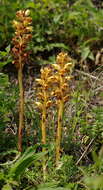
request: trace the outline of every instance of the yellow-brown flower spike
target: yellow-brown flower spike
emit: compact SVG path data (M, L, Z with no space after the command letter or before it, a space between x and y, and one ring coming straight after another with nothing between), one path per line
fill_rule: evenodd
M12 40L14 47L12 48L13 60L13 64L15 64L15 66L19 69L20 67L24 68L23 67L28 56L28 51L26 50L28 42L30 41L32 37L31 32L32 32L32 28L31 24L32 22L32 18L29 16L30 12L29 10L19 10L21 11L17 11L16 16L16 20L13 21L13 26L15 30L15 35Z
M36 79L36 80L38 83L40 87L39 86L39 91L37 95L38 99L38 103L37 101L36 104L40 110L41 112L41 117L42 117L41 121L41 125L42 139L42 144L45 145L46 143L46 122L47 114L47 110L51 105L52 103L50 99L51 97L51 82L52 84L51 68L47 67L46 67L42 69L41 70L41 77L40 79ZM46 162L44 157L43 164L43 172L44 182L46 178ZM44 152L47 150L43 147L42 151Z
M72 63L72 59L67 55L67 53L62 52L57 56L56 63L57 64L53 64L53 68L55 69L55 73L54 77L55 83L55 88L53 94L56 98L56 103L58 110L58 122L56 138L56 164L57 166L60 158L60 147L62 131L62 124L63 116L64 106L65 104L68 100L70 93L69 94L68 81L72 78L67 74L71 72L70 71L73 65Z
M31 33L32 29L31 24L32 20L30 16L29 17L30 11L28 10L19 10L21 11L17 11L16 16L16 20L13 21L13 25L15 30L15 35L12 40L13 44L12 52L13 58L13 62L18 70L18 79L20 94L19 103L20 101L19 112L19 121L18 138L18 149L21 153L22 151L22 130L24 126L24 98L23 81L23 75L22 70L23 72L23 67L25 63L29 53L26 49L29 41L30 41L32 36Z

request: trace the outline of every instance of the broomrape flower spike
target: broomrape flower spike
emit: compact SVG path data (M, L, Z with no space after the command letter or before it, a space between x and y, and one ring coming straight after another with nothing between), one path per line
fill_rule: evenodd
M18 70L18 80L20 93L20 97L19 102L20 102L19 111L19 121L18 138L18 149L21 153L22 151L22 130L24 127L24 98L23 81L23 73L22 75L23 68L29 54L29 53L26 49L29 41L31 40L32 36L31 34L32 30L32 25L31 27L32 20L30 16L29 17L30 11L28 10L18 10L16 14L16 20L13 21L13 26L15 30L15 35L12 40L13 44L12 52L13 58L13 62Z
M55 76L54 74L55 82L55 88L53 94L56 98L56 103L58 110L58 123L56 137L56 165L58 166L59 161L60 157L60 147L62 131L62 124L63 116L64 106L65 104L68 100L70 93L69 94L68 81L72 78L69 76L67 76L71 69L73 65L72 63L72 59L66 54L68 53L61 52L57 57L56 62L57 63L53 65L53 67L55 70Z
M20 67L24 68L23 67L28 56L29 51L28 53L26 50L26 48L28 43L32 37L31 33L32 31L32 25L31 27L32 20L30 16L29 18L30 11L28 10L24 11L26 10L19 10L21 11L17 11L16 16L16 20L13 21L13 26L15 30L15 35L13 39L12 40L14 47L12 48L13 58L14 58L13 63L19 70Z
M39 100L36 104L40 110L41 112L41 124L42 140L42 144L45 145L46 145L46 125L47 111L49 107L50 107L52 103L50 99L51 95L50 89L51 87L52 82L51 69L48 67L44 67L46 68L41 69L41 77L40 79L36 79L36 80L38 83L40 87L39 88L39 92L37 94L38 100ZM44 157L43 161L42 166L43 164L43 172L44 182L46 179L46 160ZM46 151L45 147L43 147L42 150L44 152Z

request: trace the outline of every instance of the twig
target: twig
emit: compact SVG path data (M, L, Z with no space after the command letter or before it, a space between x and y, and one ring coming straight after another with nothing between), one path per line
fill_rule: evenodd
M103 89L103 86L101 86L97 88L96 87L95 92L96 92L102 89Z
M82 159L88 150L91 144L93 143L94 139L95 138L93 138L88 145L83 153L79 159L76 163L77 166Z
M100 80L100 79L88 73L86 73L82 71L76 70L77 72L86 76L93 79L101 81Z

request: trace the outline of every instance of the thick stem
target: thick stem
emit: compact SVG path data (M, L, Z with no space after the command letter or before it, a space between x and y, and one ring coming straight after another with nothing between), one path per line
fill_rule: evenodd
M46 111L45 104L43 109L42 116L42 121L41 125L42 135L42 144L45 145L46 143ZM45 182L46 179L46 161L44 156L42 165L43 167L43 176ZM44 146L42 149L42 152L45 152L46 150Z
M58 166L58 164L60 157L60 148L61 140L62 128L62 124L63 110L64 104L62 100L61 100L59 105L58 112L58 124L57 128L56 141L56 166Z
M19 122L18 137L18 151L21 152L22 152L22 131L24 127L24 98L23 83L23 79L22 68L21 65L18 71L18 75L19 89L20 93L19 98Z

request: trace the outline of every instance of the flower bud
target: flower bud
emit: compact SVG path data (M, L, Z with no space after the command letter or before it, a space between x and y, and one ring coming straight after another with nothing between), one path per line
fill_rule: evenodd
M25 16L29 16L30 14L30 10L28 8L25 12Z
M13 20L13 26L16 27L17 27L19 23L17 22L19 21Z

